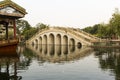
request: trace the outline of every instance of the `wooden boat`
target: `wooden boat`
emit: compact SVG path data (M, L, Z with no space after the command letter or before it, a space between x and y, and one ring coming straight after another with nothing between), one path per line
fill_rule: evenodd
M0 41L0 55L1 57L1 53L9 54L12 55L9 53L15 53L16 51L17 45L19 41L17 40L19 39L14 39L12 40L4 40Z
M1 40L0 43L0 47L2 47L14 45L18 44L19 40L18 42L18 39L14 39L10 40Z

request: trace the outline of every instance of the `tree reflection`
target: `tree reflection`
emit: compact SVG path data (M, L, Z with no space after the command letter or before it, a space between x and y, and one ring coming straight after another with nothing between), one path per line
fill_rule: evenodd
M96 52L95 55L96 56L99 58L99 62L101 69L105 71L108 70L113 74L115 75L115 80L120 80L120 49L110 48L105 49L104 47L104 49L102 48L100 49L95 49Z
M30 62L31 63L33 58L37 56L34 54L34 52L27 48L23 45L18 47L21 47L18 49L21 49L19 53L20 54L20 58L21 62L20 60L19 64L22 68L23 69L28 69L28 66L30 66Z

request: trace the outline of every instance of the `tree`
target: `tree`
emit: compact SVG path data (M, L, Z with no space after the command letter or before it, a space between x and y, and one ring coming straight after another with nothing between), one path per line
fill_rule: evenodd
M39 23L35 26L37 27L31 27L31 26L28 22L28 21L21 19L19 20L17 20L17 35L18 33L21 37L21 35L24 36L24 39L27 40L30 38L40 30L42 29L49 28L49 25L43 24L44 23Z
M97 36L101 38L109 38L109 29L108 24L101 23L103 24L99 24L99 26Z
M90 26L88 27L87 27L83 29L82 30L88 33L89 33L93 34L91 32L93 28Z
M44 24L42 23L38 23L36 26L39 30L47 28L49 28L49 25Z
M21 19L20 19L16 21L17 25L17 33L19 36L20 39L21 37L21 35L25 37L25 40L29 38L29 33L32 33L28 31L32 28L31 26L28 22L28 21Z
M26 40L27 40L33 36L33 35L37 33L38 29L37 31L37 28L32 27L31 29L25 31L23 35L24 35L25 39Z
M20 34L24 34L25 31L31 29L31 25L28 23L28 21L21 19L20 19L16 21L17 25L17 33Z
M96 24L92 27L88 27L84 29L83 30L97 36L103 38L103 37L106 38L104 37L108 38L117 39L120 35L120 13L118 9L116 8L114 13L113 13L112 17L109 22L108 24Z
M116 36L120 36L120 13L118 9L116 7L115 12L112 16L112 17L109 22L110 26L111 30L110 28L112 35L118 37Z

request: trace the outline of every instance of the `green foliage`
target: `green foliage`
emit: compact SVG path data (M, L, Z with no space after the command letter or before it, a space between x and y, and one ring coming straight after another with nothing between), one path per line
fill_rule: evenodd
M28 22L28 21L20 19L21 20L18 20L16 21L17 25L17 33L20 34L24 34L24 32L25 32L30 29L31 29L31 26Z
M25 31L23 35L25 36L25 40L27 40L33 36L37 31L37 29L36 28L32 28L30 29Z
M110 26L113 34L115 35L119 35L120 37L120 14L118 9L115 9L115 13L113 14L111 19L110 20Z
M82 30L92 34L93 35L97 34L99 29L101 25L102 24L96 24L92 27L87 27Z
M90 26L91 27L87 27L82 30L86 32L88 33L91 33L92 35L92 29L94 29Z
M97 34L99 29L100 24L95 24L93 27L93 29L91 31L92 34Z
M100 24L98 29L97 36L101 38L108 38L109 36L109 32L108 34L109 28L107 24Z
M98 36L96 37L105 38L114 38L115 39L119 37L120 35L120 13L118 9L115 9L115 11L112 16L112 17L109 22L108 24L102 24L104 23L100 24L96 24L92 27L88 27L83 29L85 31L92 34Z
M21 19L16 21L17 27L17 33L20 37L21 35L25 37L25 40L29 38L31 36L27 35L29 34L29 30L32 28L30 24L29 25L28 21Z
M43 24L44 23L39 23L36 25L37 29L41 30L42 29L49 28L49 25Z
M21 37L21 35L24 36L25 40L28 40L30 38L40 30L42 29L49 28L49 25L46 25L42 23L39 23L35 26L37 27L31 27L31 26L28 22L28 21L20 19L21 20L17 20L17 35L18 33Z

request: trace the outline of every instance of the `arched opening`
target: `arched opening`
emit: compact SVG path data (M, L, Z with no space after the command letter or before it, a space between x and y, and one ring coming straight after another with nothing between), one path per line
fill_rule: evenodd
M55 54L55 50L54 45L49 45L49 52L50 56L54 56Z
M68 38L65 34L63 37L63 45L69 46L68 45Z
M54 46L55 42L54 35L51 33L49 36L49 45L50 43L49 47L50 51L49 49L50 53L51 54L49 55L54 56L55 52L55 44Z
M34 47L34 42L32 42L32 47Z
M56 55L61 56L61 45L57 45L56 47L55 45L55 52L56 50L55 54L58 54Z
M51 34L49 36L49 44L55 44L54 36L55 35Z
M43 38L43 45L42 46L44 54L47 54L47 35L44 35Z
M35 45L35 49L38 50L38 45Z
M36 38L35 40L35 44L38 44L38 40Z
M63 54L67 55L68 53L68 38L65 34L63 37Z
M39 49L39 50L42 55L42 45Z
M43 38L43 44L47 44L47 35L44 35Z
M82 45L79 41L77 44L78 49L79 48L83 47L82 46Z
M35 45L36 43L35 48L37 51L38 47L38 39L35 39Z
M47 52L47 44L46 44L42 46L43 50L43 52L46 56Z
M74 52L75 50L75 41L72 37L69 42L69 48L70 52Z
M42 37L40 37L39 39L39 43L41 46L42 42Z
M70 52L74 52L75 50L75 41L72 37L69 42L69 48Z
M42 37L40 35L39 42L39 48L41 54L42 52Z
M63 54L67 55L68 53L68 47L69 46L66 45L62 46L62 48Z
M61 45L61 35L59 34L57 34L56 39L56 43L57 45Z
M75 46L75 41L72 37L69 42L70 47L71 46Z

